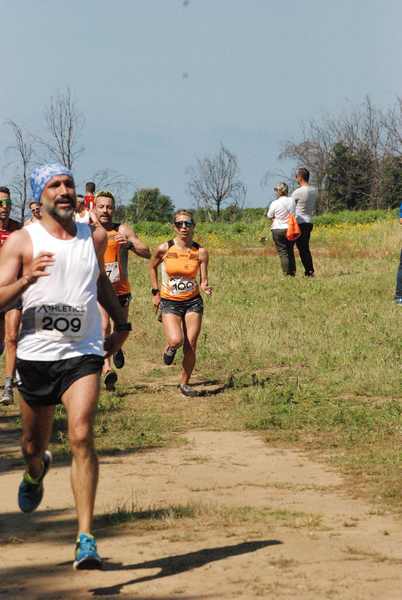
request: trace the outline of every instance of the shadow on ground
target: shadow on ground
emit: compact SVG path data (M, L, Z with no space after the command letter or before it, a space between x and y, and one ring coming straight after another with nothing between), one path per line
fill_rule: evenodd
M195 397L208 397L217 395L227 390L235 388L238 389L243 389L251 387L263 387L270 381L271 377L267 376L263 378L259 378L255 373L238 378L231 374L225 382L212 379L194 382L188 385L193 389ZM177 383L147 383L126 385L125 390L116 392L117 397L126 397L137 391L141 391L147 393L156 393L166 389L178 389ZM206 386L209 389L201 389Z
M92 588L86 591L97 597L114 597L123 591L124 597L128 597L126 587L141 583L153 581L191 571L211 563L254 552L272 546L281 545L281 540L268 540L248 541L232 545L201 549L183 554L163 557L143 562L126 564L105 559L104 571L115 572L138 571L150 569L160 569L156 574L133 577L116 584L102 587ZM67 592L63 591L64 596L54 591L46 593L47 581L50 587L52 576L63 576L68 577L72 565L71 561L58 564L46 564L42 566L22 566L9 569L2 575L0 591L0 596L11 598L18 593L19 597L28 592L30 598L39 597L43 600L54 600L64 597L74 598L74 592L69 596ZM200 596L184 596L180 594L180 598L190 600L201 598ZM35 589L41 589L41 596L35 596ZM219 597L203 594L202 598ZM89 575L82 573L86 582ZM86 597L85 591L82 597Z
M96 596L103 596L111 594L115 595L120 593L124 587L140 583L152 581L162 578L172 576L198 568L202 567L209 563L252 552L259 550L268 546L280 545L282 542L278 540L267 540L263 541L251 541L229 546L202 549L197 551L179 555L171 556L145 562L126 565L119 563L114 563L106 560L104 569L108 571L120 571L150 569L160 568L159 572L155 574L131 579L127 581L112 586L95 588L90 590Z

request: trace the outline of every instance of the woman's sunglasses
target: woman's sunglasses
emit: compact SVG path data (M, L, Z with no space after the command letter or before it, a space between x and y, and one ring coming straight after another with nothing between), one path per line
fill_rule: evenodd
M179 229L184 227L189 228L193 227L193 222L191 221L175 221L175 224L174 222L175 227Z

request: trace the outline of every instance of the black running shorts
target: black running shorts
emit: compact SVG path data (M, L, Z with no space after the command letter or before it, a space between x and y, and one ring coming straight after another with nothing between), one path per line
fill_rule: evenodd
M11 310L22 310L22 301L19 297L17 300L3 308L0 312L0 315L4 315L7 312Z
M31 407L55 405L61 403L62 394L76 381L89 374L101 372L104 360L103 357L96 355L82 355L82 356L55 361L33 361L17 359L16 364L16 380L18 389L24 399Z
M188 300L175 301L162 298L161 297L160 306L161 315L169 313L182 317L188 312L194 312L202 314L203 312L203 301L200 295Z

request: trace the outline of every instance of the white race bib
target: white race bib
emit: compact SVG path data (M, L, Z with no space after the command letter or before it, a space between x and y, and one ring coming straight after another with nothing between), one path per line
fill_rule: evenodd
M192 279L188 279L184 277L177 277L169 279L169 287L171 295L180 295L184 293L191 293L195 289L197 285L196 281Z
M117 261L109 263L105 263L105 270L107 275L109 279L112 284L117 282L120 281L120 272L119 265L118 261Z
M85 306L73 306L61 303L56 304L43 304L35 308L35 331L52 339L79 339L85 335L87 326L87 311Z

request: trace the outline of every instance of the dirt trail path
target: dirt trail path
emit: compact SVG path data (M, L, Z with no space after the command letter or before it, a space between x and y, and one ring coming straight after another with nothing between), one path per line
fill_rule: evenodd
M107 559L104 571L74 572L71 567L75 522L67 466L57 465L48 473L44 500L39 510L29 517L17 511L16 492L21 473L14 460L4 461L0 472L1 508L0 519L0 598L23 598L47 600L96 598L175 599L228 598L328 599L357 600L399 600L402 596L402 545L401 524L391 515L375 513L369 505L346 495L339 475L292 449L270 449L254 433L193 431L186 434L187 446L102 458L97 505L97 533L100 552ZM107 525L101 515L115 510L124 503L133 504L136 510L176 506L191 507L195 514L181 519L170 517L114 526ZM16 450L16 431L2 436L1 452ZM8 426L4 420L0 424L2 435Z

